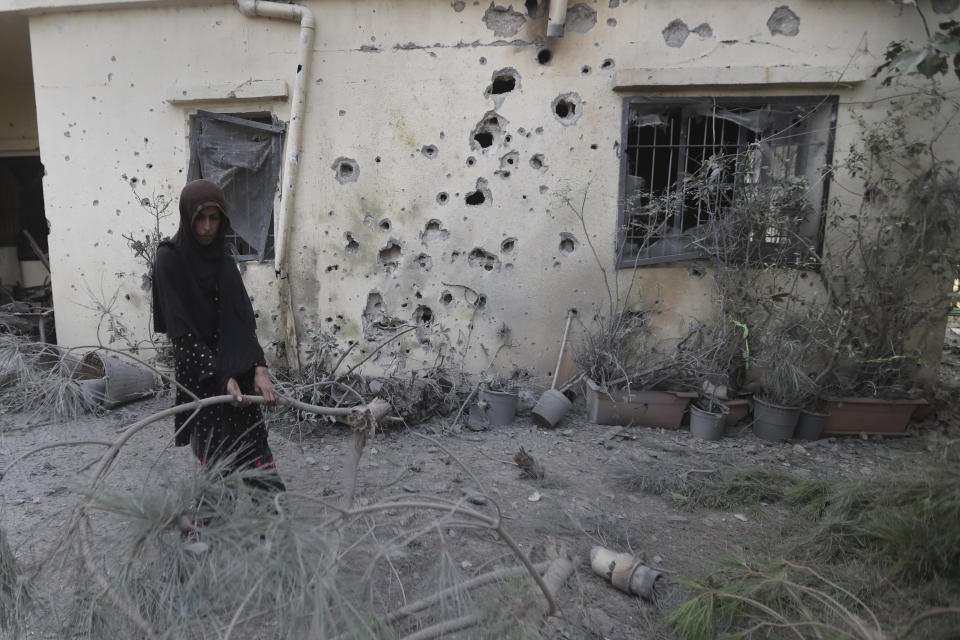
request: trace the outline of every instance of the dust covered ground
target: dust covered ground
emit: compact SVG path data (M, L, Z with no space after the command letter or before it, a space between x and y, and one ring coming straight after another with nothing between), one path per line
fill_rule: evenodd
M704 470L745 467L785 470L816 477L867 478L907 453L923 451L932 432L956 435L959 422L956 399L960 383L960 328L953 321L947 331L940 385L933 411L911 425L908 437L832 438L810 443L769 443L754 437L747 424L730 429L720 442L710 443L695 439L686 431L599 426L586 421L582 399L555 430L539 429L525 413L509 426L443 436L449 418L407 429L386 426L367 444L359 473L358 500L361 505L394 495L437 496L453 500L482 494L488 503L477 508L499 508L505 527L535 561L543 560L548 537L567 544L577 569L560 594L561 613L541 629L544 638L671 638L662 625L663 610L677 601L681 589L670 586L679 579L695 579L719 559L733 555L761 559L771 554L803 524L788 508L774 504L752 509L715 510L686 507L682 500L623 489L610 475L632 468ZM16 556L27 565L48 553L62 534L67 513L85 482L85 469L103 450L96 445L49 449L16 465L0 483L0 517ZM335 499L342 491L341 466L350 435L346 426L330 425L309 430L281 428L271 432L271 444L283 479L292 491ZM0 468L32 448L60 441L113 441L120 427L173 404L167 395L67 423L33 423L23 414L0 417ZM127 443L108 481L114 490L134 491L170 483L197 469L188 449L171 448L172 418L153 425ZM590 568L589 551L596 544L634 553L665 574L659 606L616 591ZM465 579L488 570L494 561L508 556L508 549L488 531L448 529L443 540ZM513 458L522 446L545 467L544 480L522 479ZM402 580L410 586L431 577L418 574L415 557L433 550L411 549L413 557ZM48 620L34 620L26 637L61 637ZM475 631L452 637L483 637Z

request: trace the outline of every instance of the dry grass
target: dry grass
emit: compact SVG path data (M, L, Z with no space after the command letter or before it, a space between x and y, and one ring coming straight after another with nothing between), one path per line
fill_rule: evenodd
M10 412L20 412L35 416L49 417L60 420L75 419L78 415L95 409L96 404L84 395L81 388L72 376L79 363L77 357L65 356L56 346L38 342L10 333L0 333L0 406Z

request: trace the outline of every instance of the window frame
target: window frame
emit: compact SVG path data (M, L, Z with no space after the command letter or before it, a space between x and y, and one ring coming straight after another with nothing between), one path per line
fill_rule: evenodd
M218 112L199 109L188 115L189 144L188 173L188 182L201 177L200 162L198 151L200 132L196 125L198 116L203 116L229 123L280 134L280 169L278 173L277 185L282 184L283 174L283 155L286 139L286 127L272 111L260 110L249 112ZM240 253L233 239L238 239L248 246L250 245L230 227L226 230L225 241L233 250L231 256L238 262L262 262L274 259L276 224L276 213L279 203L279 189L274 199L266 241L262 256L255 253Z
M662 96L628 96L623 98L621 119L616 241L616 268L630 268L642 266L657 265L708 258L702 249L667 255L649 256L649 249L635 257L625 255L627 225L631 217L626 203L629 162L629 147L630 117L633 106L642 104L672 106L682 109L689 105L704 104L716 107L731 108L770 105L817 105L829 108L828 123L829 129L826 135L825 167L832 161L835 146L839 96L835 94L811 95L802 95L754 96L686 96L682 97ZM822 251L825 222L825 213L829 199L830 180L828 175L823 177L822 190L818 211L816 245L818 253ZM684 232L677 232L675 237L682 238ZM681 155L687 154L685 148Z

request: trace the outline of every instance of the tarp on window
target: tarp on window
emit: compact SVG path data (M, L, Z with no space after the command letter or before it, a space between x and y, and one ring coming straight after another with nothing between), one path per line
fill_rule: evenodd
M192 177L209 179L219 184L224 191L229 209L228 214L233 231L246 241L256 252L258 259L262 259L270 227L281 165L283 126L267 124L223 114L198 111L195 123Z

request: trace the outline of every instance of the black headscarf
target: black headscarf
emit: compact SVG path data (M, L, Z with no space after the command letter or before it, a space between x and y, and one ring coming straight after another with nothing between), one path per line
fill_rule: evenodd
M256 337L253 309L234 260L225 253L224 237L229 224L226 201L222 189L211 181L202 179L189 182L182 190L179 203L180 225L173 239L160 243L153 271L153 310L154 328L174 339L190 333L203 339L215 353L217 374L224 386L228 378L238 376L263 361L263 354ZM220 209L221 219L217 236L210 245L203 245L196 240L193 230L194 219L201 210L211 206ZM214 334L219 336L218 344L213 344Z

